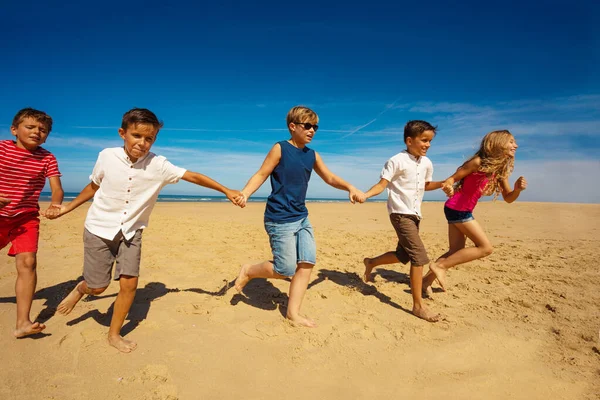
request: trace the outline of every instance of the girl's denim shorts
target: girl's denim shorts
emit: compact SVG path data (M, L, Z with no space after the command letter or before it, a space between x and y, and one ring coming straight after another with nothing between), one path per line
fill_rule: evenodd
M472 211L462 211L454 210L444 206L444 212L447 220L449 224L461 223L468 222L474 220L474 215L473 217Z
M306 263L314 265L316 262L316 244L313 229L307 217L300 220L288 223L279 223L265 220L264 225L268 235L273 255L274 271L281 275L292 276L295 274L298 263Z

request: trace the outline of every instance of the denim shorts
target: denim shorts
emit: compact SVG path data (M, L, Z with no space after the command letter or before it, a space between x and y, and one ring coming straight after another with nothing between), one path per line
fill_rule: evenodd
M474 215L473 217L472 211L462 211L454 210L444 206L444 212L447 220L449 224L462 223L468 222L474 220Z
M276 273L286 276L294 276L298 263L306 263L314 265L316 262L316 244L313 229L307 217L298 221L287 223L280 223L269 221L264 222L266 232L268 234L273 256L274 269Z

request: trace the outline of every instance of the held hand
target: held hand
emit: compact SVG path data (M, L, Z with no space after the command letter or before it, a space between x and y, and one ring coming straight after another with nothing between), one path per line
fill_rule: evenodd
M515 183L514 188L514 190L524 191L527 187L527 183L526 179L522 176L520 177L519 177Z
M353 187L351 187L349 191L349 200L353 205L357 200L360 204L361 203L363 202L359 200L362 198L364 198L364 193L361 191Z
M246 205L246 197L243 192L239 191L235 191L236 194L233 199L233 203L238 206L242 208L244 208Z
M363 203L367 200L367 197L365 193L359 190L354 194L354 200L357 202L362 204Z
M225 193L226 197L235 205L238 205L239 207L239 199L243 196L240 191L234 190L226 190Z
M54 204L55 205L50 205L48 209L44 212L41 213L41 215L51 220L55 219L61 216L65 213L65 206Z
M450 197L454 194L454 189L453 184L449 181L444 181L442 185L442 189L447 196Z
M11 201L7 196L7 195L0 193L0 209L5 207L6 206L11 203Z

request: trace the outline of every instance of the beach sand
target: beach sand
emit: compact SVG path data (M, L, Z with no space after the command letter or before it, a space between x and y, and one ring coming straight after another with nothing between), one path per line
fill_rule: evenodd
M506 204L500 201L481 203L474 212L496 249L490 257L463 265L449 272L449 292L436 292L427 305L445 318L434 325L410 315L409 266L397 264L378 268L373 285L362 284L363 258L394 249L396 240L384 203L350 204L308 204L318 246L317 263L301 310L319 323L317 329L295 328L284 320L289 282L256 280L247 285L244 297L225 287L236 278L241 263L270 259L268 239L262 225L264 204L252 203L244 210L222 203L158 203L144 234L140 285L123 333L140 344L135 352L126 355L107 345L106 337L110 316L106 316L119 288L114 281L103 295L80 302L69 316L54 314L56 305L74 286L82 268L82 234L87 205L56 221L42 220L38 268L38 283L32 313L48 325L43 335L17 340L12 337L16 312L14 288L16 274L13 259L4 254L0 259L0 346L3 355L0 373L0 399L280 399L401 399L600 399L600 273L596 257L600 248L600 205L533 203ZM447 229L441 203L425 203L421 232L430 257L437 257L447 249Z

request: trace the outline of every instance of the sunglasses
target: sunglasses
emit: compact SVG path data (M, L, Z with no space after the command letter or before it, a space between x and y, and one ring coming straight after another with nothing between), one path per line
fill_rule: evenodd
M314 128L315 133L318 129L318 125L316 124L304 123L294 122L294 124L302 126L305 130L309 130L312 128Z

